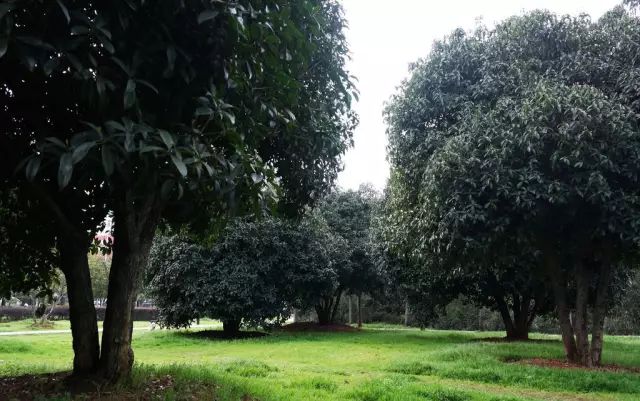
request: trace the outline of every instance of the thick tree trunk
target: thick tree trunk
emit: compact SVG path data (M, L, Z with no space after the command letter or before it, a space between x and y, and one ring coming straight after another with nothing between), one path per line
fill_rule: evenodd
M570 317L570 309L567 300L566 285L566 281L563 276L560 266L551 249L543 249L543 256L545 259L545 267L551 280L560 326L562 338L566 356L569 361L577 362L577 348L573 328Z
M237 335L238 334L240 330L241 320L239 319L225 319L227 320L223 320L223 332L227 335L232 337Z
M96 311L94 304L89 267L87 258L88 246L74 237L61 236L58 246L61 260L61 268L66 279L73 347L74 352L73 371L74 376L82 377L94 374L98 368L99 354L100 350Z
M507 339L512 340L516 339L516 331L507 303L502 295L496 294L494 297L506 331L506 335Z
M531 305L532 299L530 295L526 294L519 300L517 309L515 304L514 307L514 328L513 339L518 340L528 340L529 336L529 331L535 315L535 310ZM519 296L514 293L515 298Z
M611 267L606 259L600 267L595 303L593 308L591 354L591 361L594 366L600 366L601 364L602 351L603 347L604 327L606 308L607 289L611 280Z
M591 270L582 263L578 263L575 268L576 272L576 309L574 327L574 332L576 337L577 349L577 357L578 361L581 365L589 367L592 365L590 351L590 347L588 333L588 307L589 291L591 279Z
M318 319L318 324L321 325L327 325L331 323L330 314L331 316L331 309L330 305L320 304L322 305L316 305L315 308Z
M133 351L131 345L133 320L132 316L142 275L146 266L156 227L159 221L160 211L151 198L146 200L147 204L137 208L133 206L132 196L127 196L125 201L114 211L114 242L112 264L109 277L108 300L105 316L100 363L100 375L108 382L114 383L130 374L134 359Z

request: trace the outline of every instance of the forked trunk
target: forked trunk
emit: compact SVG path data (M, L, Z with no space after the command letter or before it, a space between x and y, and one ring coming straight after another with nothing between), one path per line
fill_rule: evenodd
M124 202L114 211L114 240L112 264L109 277L108 298L102 340L102 350L100 360L100 373L103 379L109 382L114 383L130 374L134 359L133 351L131 347L133 320L132 314L143 273L146 266L155 231L159 220L160 210L151 199L146 199L147 203L139 208L135 207L132 201Z
M315 310L317 315L319 325L327 325L331 323L331 310L332 312L331 303L329 300L322 300L321 303L315 306Z
M581 365L589 367L592 365L590 351L590 347L588 333L588 306L589 290L591 279L591 270L582 263L578 263L575 268L576 272L576 310L575 315L574 330L577 346L577 360Z
M74 237L62 236L58 245L61 261L61 268L66 279L73 348L74 352L73 369L74 376L82 377L94 374L97 370L100 352L96 311L94 307L90 273L87 258L88 247Z
M577 362L577 348L573 328L570 317L570 309L567 301L566 282L559 263L552 250L548 249L543 249L543 256L545 260L545 267L551 280L552 287L554 295L565 353L568 360L573 362Z

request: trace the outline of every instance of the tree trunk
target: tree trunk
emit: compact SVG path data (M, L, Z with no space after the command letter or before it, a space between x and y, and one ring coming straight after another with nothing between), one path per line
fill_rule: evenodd
M330 305L321 304L315 306L316 313L318 318L318 324L321 325L326 325L330 324L330 321L331 309Z
M357 326L359 329L362 328L362 303L361 301L362 295L360 292L357 297L357 306L358 320L358 324Z
M570 309L567 301L566 286L566 281L563 276L560 265L552 250L548 249L543 249L543 256L545 260L545 268L551 280L560 326L562 338L566 356L569 361L577 362L577 348L573 328L570 317Z
M127 193L124 200L114 211L114 241L112 263L109 276L108 295L108 301L105 316L100 363L100 374L107 382L114 383L130 374L134 359L133 351L131 345L133 323L132 316L142 275L147 264L149 254L155 232L160 216L160 210L153 200L153 196L144 200L145 204L137 209L133 203L131 194Z
M506 331L506 338L510 340L515 340L517 336L514 324L506 301L504 297L500 294L495 294L494 297Z
M74 237L61 236L58 245L61 261L61 268L66 279L73 347L74 352L73 371L74 376L88 376L93 374L97 371L100 352L97 319L94 303L87 255L88 247Z
M577 349L577 357L578 361L581 365L589 367L592 365L590 351L590 347L588 333L588 307L589 291L591 279L591 270L584 264L580 261L576 266L576 309L574 327L574 332L576 337Z
M241 320L242 319L225 319L227 320L223 320L223 331L227 336L232 337L237 336L240 330Z
M348 323L351 325L353 322L352 300L352 296L350 294L347 298L348 302Z
M331 323L335 322L337 313L342 295L342 290L343 289L339 288L336 291L335 298L332 311L331 310L330 321L329 323Z
M405 301L404 323L404 326L408 326L409 324L410 307L408 298L406 298Z
M603 346L604 326L606 310L606 302L608 286L611 280L612 271L608 260L605 260L600 267L595 303L593 308L591 354L591 361L594 366L600 366Z

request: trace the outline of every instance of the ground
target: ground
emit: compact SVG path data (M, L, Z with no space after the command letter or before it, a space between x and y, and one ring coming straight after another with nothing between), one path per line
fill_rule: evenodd
M576 369L564 366L539 366L524 362L533 358L562 359L562 346L557 336L533 335L536 341L510 343L494 341L500 333L407 330L399 327L367 326L361 332L281 332L258 338L230 341L203 338L186 332L164 331L135 331L134 347L136 358L135 373L132 382L112 393L101 394L102 399L255 401L337 400L372 401L527 401L540 400L571 401L638 401L640 392L640 376L635 369L640 368L640 337L606 337L604 362L622 368L616 371ZM0 337L0 386L7 385L8 377L69 370L72 356L69 334L22 337Z

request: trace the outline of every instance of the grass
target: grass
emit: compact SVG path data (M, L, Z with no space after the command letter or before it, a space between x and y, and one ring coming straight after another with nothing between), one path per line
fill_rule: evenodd
M264 338L233 341L219 341L196 338L185 332L167 331L135 332L134 346L136 366L130 388L142 388L157 377L171 376L175 383L160 399L172 400L187 399L198 391L188 389L203 384L215 387L216 399L222 401L235 400L288 401L292 400L413 401L523 401L546 400L569 401L631 401L640 399L640 374L621 372L589 371L531 366L513 362L518 360L535 357L562 358L562 346L556 336L534 336L539 341L523 343L479 342L482 337L497 337L502 333L485 333L406 330L386 326L377 328L368 327L358 333L276 333ZM69 370L72 357L70 338L67 334L17 337L0 337L0 376ZM604 362L633 367L640 367L640 337L610 337L606 338Z
M34 321L30 319L6 322L0 322L0 333L4 332L21 331L31 331L54 330L66 330L70 329L70 323L68 320L54 321L49 321L46 326L34 325ZM134 328L148 328L150 324L149 321L134 321ZM212 325L219 324L219 321L208 319L201 319L200 324L203 325ZM102 321L98 321L98 327L102 327Z

